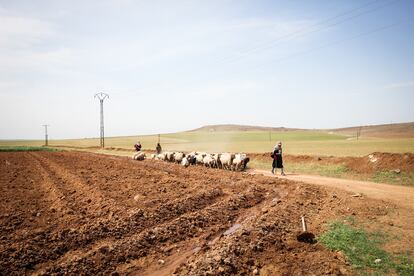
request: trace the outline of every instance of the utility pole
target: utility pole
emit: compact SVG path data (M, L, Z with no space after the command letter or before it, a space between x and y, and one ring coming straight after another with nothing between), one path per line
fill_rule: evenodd
M361 134L362 127L360 126L357 131L357 137L356 137L358 141L360 139L358 138L362 135Z
M100 102L100 145L103 149L105 145L104 142L104 119L103 104L105 99L110 97L109 96L109 95L105 93L101 92L94 95L94 98L98 98Z
M50 126L46 124L42 126L45 128L45 145L43 146L48 146L48 136L47 127Z

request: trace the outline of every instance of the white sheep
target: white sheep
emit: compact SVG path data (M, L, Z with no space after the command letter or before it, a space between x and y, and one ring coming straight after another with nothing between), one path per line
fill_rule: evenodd
M206 153L198 153L195 155L196 159L196 164L204 164L203 161L203 160L206 155Z
M166 155L163 153L161 153L157 155L156 159L164 161L165 159L166 161Z
M185 156L186 155L182 152L175 152L174 155L174 161L177 163L181 163L181 162Z
M133 160L137 160L141 161L145 159L146 155L144 152L138 152L134 154L132 158Z
M222 153L220 157L220 161L223 169L231 170L232 168L232 162L235 157L235 155L230 153Z
M220 153L216 153L212 155L213 158L215 162L215 168L217 168L221 169L222 167L221 161L220 159L221 155Z
M188 154L187 154L185 158L188 160L190 165L196 165L196 152L192 152Z
M246 168L247 164L250 160L250 159L246 154L242 153L237 153L239 154L235 154L235 156L233 160L232 161L232 170L236 171L240 170L244 170Z
M212 156L211 154L206 154L204 158L203 159L203 164L207 167L213 168L214 167L215 161Z
M175 161L174 160L174 152L165 152L165 156L166 156L165 160L171 162Z
M188 159L187 158L183 158L181 162L181 165L185 167L188 167L190 164Z

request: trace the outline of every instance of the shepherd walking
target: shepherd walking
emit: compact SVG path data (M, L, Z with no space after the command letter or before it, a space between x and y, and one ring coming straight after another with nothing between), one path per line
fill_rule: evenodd
M275 170L278 168L282 169L281 170L281 175L283 176L285 175L283 167L282 150L282 143L280 142L278 142L277 146L275 146L271 156L273 158L272 169L272 174L275 174Z
M162 148L160 144L161 143L157 143L156 148L156 153L159 154L162 152Z

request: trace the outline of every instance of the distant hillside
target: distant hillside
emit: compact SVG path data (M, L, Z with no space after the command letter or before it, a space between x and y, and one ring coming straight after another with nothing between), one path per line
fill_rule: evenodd
M386 124L380 125L375 125L359 126L334 129L304 129L296 128L274 127L255 126L247 125L228 124L216 125L207 125L187 132L214 132L237 131L272 131L276 132L285 131L316 131L329 132L342 135L351 136L356 136L357 130L361 130L360 136L363 137L392 138L414 138L414 121L409 123Z
M386 124L380 125L372 125L351 127L335 129L328 130L335 133L340 134L351 136L356 136L357 131L360 129L362 137L367 137L390 138L414 138L414 121L409 123Z
M203 132L207 131L207 132L228 131L292 131L303 130L301 129L292 128L278 127L272 127L254 126L244 125L228 124L225 124L221 125L208 125L192 130L189 131L192 132Z

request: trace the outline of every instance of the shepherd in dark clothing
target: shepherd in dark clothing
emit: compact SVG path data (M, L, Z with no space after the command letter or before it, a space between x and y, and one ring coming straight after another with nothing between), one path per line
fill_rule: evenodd
M138 143L134 145L135 149L137 152L141 151L142 146L140 142L138 142Z
M163 151L162 150L160 143L157 143L156 148L156 153L159 154Z
M280 168L281 170L281 175L283 176L285 175L283 166L282 151L282 144L280 141L277 146L275 146L274 150L271 156L273 158L272 169L272 174L276 173L275 172L275 169Z

